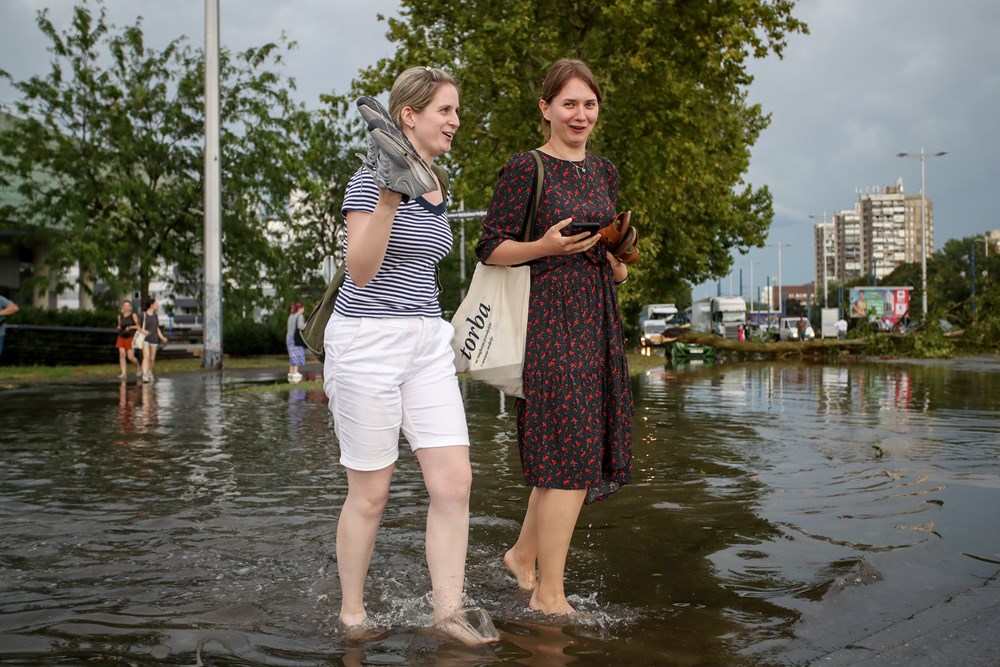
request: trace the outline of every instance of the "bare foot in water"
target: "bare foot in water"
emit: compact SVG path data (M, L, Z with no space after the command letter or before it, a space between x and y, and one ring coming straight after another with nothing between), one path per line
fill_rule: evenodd
M549 615L555 615L562 616L575 614L575 610L564 597L542 600L537 589L532 594L529 603L529 608Z
M469 646L482 645L499 641L499 635L488 613L479 607L471 607L458 610L434 623L434 630L456 641Z
M536 588L537 584L536 576L533 562L528 566L523 566L518 563L513 552L513 547L504 554L504 562L507 568L517 581L518 586L523 590L532 591Z
M366 614L361 620L353 619L346 621L342 616L339 623L341 635L349 642L359 642L373 639L385 633L384 629L378 627Z

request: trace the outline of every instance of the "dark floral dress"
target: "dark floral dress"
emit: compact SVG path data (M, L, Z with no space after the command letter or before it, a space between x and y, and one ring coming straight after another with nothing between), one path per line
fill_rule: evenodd
M544 257L531 262L531 289L524 375L525 399L520 401L517 424L521 459L526 485L546 488L588 490L586 503L599 500L631 481L631 422L633 407L621 318L611 266L601 243L588 252L573 255ZM614 219L618 188L617 170L609 160L589 154L581 165L540 153L545 172L542 194L530 240L540 239L551 226L568 217L597 220L607 225ZM501 171L483 225L476 251L481 261L506 239L521 240L536 175L536 163L531 152L513 155Z

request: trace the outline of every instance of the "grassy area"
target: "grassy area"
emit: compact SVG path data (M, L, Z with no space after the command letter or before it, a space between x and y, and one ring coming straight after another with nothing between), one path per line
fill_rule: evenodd
M94 378L114 378L119 374L118 364L104 364L102 365L70 366L0 366L0 387L60 380L82 380ZM224 365L227 369L284 367L288 362L287 357L283 355L240 358L225 358ZM202 372L201 359L190 359L168 359L157 361L156 372L158 376L182 372ZM633 376L663 365L665 360L661 355L645 356L638 353L631 353L628 358L630 372ZM285 389L295 386L308 388L321 386L319 381L299 383L295 385L283 382L270 385L238 388L240 392L264 392ZM129 368L130 377L134 377L134 369ZM310 358L310 364L314 366L317 362Z
M95 378L104 377L116 377L120 371L119 366L115 364L109 364L72 366L0 366L0 383L19 383L42 382L54 380ZM289 359L283 355L242 358L224 358L224 367L230 369L276 367L287 365ZM186 358L184 359L165 359L156 361L156 375L180 372L195 372L203 370L201 358ZM129 367L130 376L134 375L134 367Z

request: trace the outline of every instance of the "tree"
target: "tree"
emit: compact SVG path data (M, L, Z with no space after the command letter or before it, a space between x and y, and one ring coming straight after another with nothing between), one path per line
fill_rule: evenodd
M293 188L290 205L280 219L281 239L284 261L280 272L284 277L280 282L284 287L286 299L318 299L327 287L321 279L319 269L327 256L342 262L342 247L345 223L340 213L348 180L360 164L355 153L360 151L360 129L341 119L349 117L349 102L346 96L327 95L322 97L326 108L320 111L298 113L292 125L286 170Z
M59 277L77 262L82 267L82 284L105 283L112 298L133 291L137 277L144 295L152 276L170 266L176 273L165 278L200 289L199 271L202 265L204 102L203 56L178 37L161 50L146 47L140 20L119 31L107 23L105 10L85 2L75 8L70 28L60 33L43 10L37 16L37 26L51 42L52 59L50 73L19 82L0 72L23 97L14 107L21 119L0 134L0 180L17 187L21 199L7 205L2 214L47 233L52 248L44 263ZM236 54L220 53L223 192L223 281L227 307L244 313L261 304L260 283L282 267L281 249L273 247L263 221L284 216L291 189L287 134L304 113L289 98L290 85L272 68L281 62L281 50L292 46L281 41Z
M682 284L727 274L732 261L729 252L763 246L773 214L771 194L766 187L754 187L743 180L753 144L770 117L746 98L752 78L746 68L748 59L782 54L787 35L808 29L792 15L792 0L742 0L734 2L619 0L579 0L569 3L546 0L403 0L399 19L389 19L389 38L399 44L396 54L368 69L357 83L357 92L376 94L389 88L394 77L409 65L440 65L455 74L461 91L462 125L450 157L454 194L470 208L486 207L499 168L509 154L541 144L538 102L543 73L559 56L579 57L591 64L606 97L590 149L613 160L621 173L620 210L631 209L639 232L643 260L633 268L630 289L621 293L633 312L644 302L661 300L664 294L683 293ZM472 225L469 248L479 234Z
M979 317L998 319L992 305L1000 301L1000 294L994 277L1000 269L1000 257L995 253L988 256L981 236L947 240L942 248L934 252L928 263L928 295L931 310L943 314L964 326L972 323L974 313ZM976 299L972 299L972 280L976 284ZM976 309L970 308L975 303Z

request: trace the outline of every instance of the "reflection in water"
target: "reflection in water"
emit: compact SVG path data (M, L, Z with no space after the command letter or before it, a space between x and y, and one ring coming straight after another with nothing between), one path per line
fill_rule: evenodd
M758 665L808 661L967 587L998 568L1000 541L994 529L1000 519L1000 395L994 361L827 366L783 363L652 370L635 382L635 483L607 501L583 508L565 577L571 602L586 615L574 620L545 618L532 611L500 561L517 534L528 489L523 486L510 402L483 385L464 381L475 476L467 596L492 612L504 641L475 651L444 642L422 628L431 618L423 550L426 494L414 458L403 448L371 570L370 611L390 632L360 646L345 646L335 629L338 604L333 526L347 488L322 391L306 383L281 394L230 391L241 382L273 382L270 376L207 374L160 378L154 385L93 385L4 392L0 464L0 662L29 665L113 661L189 665L199 656L207 664L607 665L652 664Z

